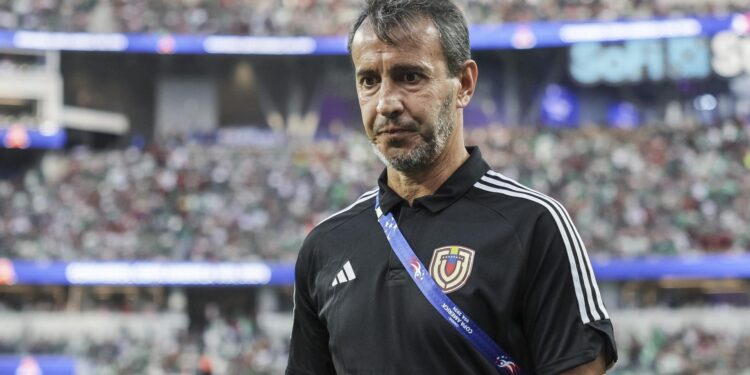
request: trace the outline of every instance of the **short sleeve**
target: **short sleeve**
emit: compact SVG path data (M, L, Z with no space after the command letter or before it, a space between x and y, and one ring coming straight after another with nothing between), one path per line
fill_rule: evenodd
M600 352L604 352L608 368L617 360L616 347L612 325L602 300L585 248L571 220L560 204L552 206L537 219L529 245L525 276L526 281L523 310L524 330L531 346L531 352L536 374L557 374L594 360Z
M285 375L324 375L329 374L336 375L330 352L328 348L329 336L326 326L319 318L313 296L314 276L309 271L311 264L312 251L311 238L308 236L299 254L295 268L295 279L293 324L288 363Z

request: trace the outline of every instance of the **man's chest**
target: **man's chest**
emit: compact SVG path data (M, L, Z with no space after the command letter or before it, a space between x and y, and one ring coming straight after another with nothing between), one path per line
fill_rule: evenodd
M417 350L428 357L452 354L441 352L456 342L462 342L459 335L432 307L414 284L393 252L373 215L372 220L365 220L338 232L322 243L320 261L315 280L315 292L320 316L326 324L330 335L330 347L334 356L346 361L354 360L355 353L370 353L369 357L378 360ZM514 309L518 307L519 278L523 260L521 246L512 229L488 215L466 212L447 212L438 216L416 210L401 210L398 220L400 229L425 268L419 271L429 274L451 299L492 336L503 335L505 323L513 321Z

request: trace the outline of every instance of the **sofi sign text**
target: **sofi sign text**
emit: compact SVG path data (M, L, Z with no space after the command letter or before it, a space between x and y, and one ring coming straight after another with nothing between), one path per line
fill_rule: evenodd
M708 77L711 72L711 62L709 49L706 40L701 38L680 38L676 39L640 41L632 41L614 45L599 43L586 43L573 45L570 50L570 72L573 78L583 84L609 83L614 84L641 82L645 80L658 81L666 79L695 79Z

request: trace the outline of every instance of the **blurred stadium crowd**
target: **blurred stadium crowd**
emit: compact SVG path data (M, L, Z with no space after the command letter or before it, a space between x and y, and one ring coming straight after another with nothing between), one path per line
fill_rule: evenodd
M166 374L189 373L194 374L261 375L282 373L286 364L287 352L285 343L277 343L259 333L254 332L251 322L241 319L237 320L215 319L201 335L189 335L183 331L174 336L139 338L124 332L118 337L102 341L84 337L73 340L50 341L43 338L0 341L0 353L45 354L61 354L73 356L84 360L89 371L94 374ZM675 332L654 328L648 338L618 337L620 357L618 364L609 373L615 375L647 374L682 375L712 374L717 375L750 375L750 359L746 354L750 349L750 332L718 331L689 326Z
M46 30L80 32L126 32L181 33L260 35L330 35L345 34L360 5L361 0L176 0L10 0L0 2L0 29ZM464 9L471 23L524 22L546 20L612 20L621 18L674 17L701 14L725 14L729 12L749 10L746 0L661 0L657 1L623 0L459 0L459 5ZM323 19L327 22L309 22Z
M685 327L675 332L668 332L661 329L655 328L648 337L638 338L634 336L618 338L618 349L620 357L615 369L609 373L622 375L639 374L688 375L688 374L743 375L750 374L750 358L746 355L750 350L750 332L744 331L716 331L698 327Z
M205 329L193 334L184 329L173 332L154 332L146 337L123 329L115 336L102 339L83 334L72 338L55 338L46 336L41 332L21 337L0 339L0 354L13 353L22 355L51 354L67 355L82 360L81 374L200 374L255 375L282 374L286 364L288 341L270 338L257 328L256 323L242 315L231 317L223 316L215 309L207 309L209 318ZM750 349L750 332L745 328L736 330L704 327L688 324L677 329L668 329L655 325L648 328L646 334L625 333L625 329L616 332L620 358L615 368L607 373L615 375L647 374L680 375L712 374L717 375L750 375L750 358L746 355ZM646 309L640 313L647 317L650 311Z
M15 179L0 181L0 199L8 203L0 206L0 257L41 260L122 259L171 260L272 260L293 261L306 233L320 220L350 203L373 186L382 168L359 131L344 134L340 140L264 147L234 147L182 139L156 142L147 147L95 152L79 149L46 157L40 166ZM633 130L590 128L563 131L494 127L474 129L467 136L469 144L479 144L488 162L499 172L560 200L568 208L592 256L622 257L717 252L745 252L750 246L750 125L729 121L718 126L674 129L650 127Z
M81 150L45 160L42 168L51 172L31 171L14 184L7 180L0 183L0 195L8 199L3 208L0 248L4 249L0 256L28 259L79 259L220 260L294 260L300 244L309 229L331 207L342 207L374 183L377 170L365 144L355 147L342 143L323 143L304 147L236 148L175 140L168 142L157 142L143 150L135 148L94 153ZM363 170L374 171L369 176Z
M74 337L50 337L40 333L18 337L0 339L0 354L32 355L37 354L69 356L84 361L78 370L82 374L196 374L257 375L283 373L288 355L288 343L273 339L261 332L253 321L242 315L232 317L222 316L215 310L204 329L196 333L183 329L176 332L153 332L148 336L137 335L125 329L113 337L99 338L88 335L78 335ZM115 322L118 318L113 314L112 318Z
M489 163L503 173L560 200L570 212L589 250L596 256L630 257L643 255L672 254L686 255L698 251L745 251L750 245L750 173L750 147L750 127L736 122L728 122L716 127L684 129L645 128L638 130L616 130L596 128L562 132L510 131L504 129L478 130L468 138L475 144L487 143L486 157Z

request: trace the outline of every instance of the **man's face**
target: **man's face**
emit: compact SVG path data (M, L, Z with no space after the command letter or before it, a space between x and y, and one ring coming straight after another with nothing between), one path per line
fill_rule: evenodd
M430 166L442 152L454 132L457 109L454 95L460 85L459 80L448 72L441 46L438 31L430 20L424 19L419 27L414 27L418 31L391 46L379 39L366 21L353 37L351 52L355 68L357 93L366 133L379 157L388 165L402 172L418 171Z

